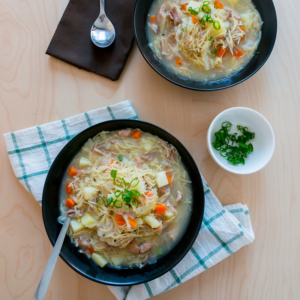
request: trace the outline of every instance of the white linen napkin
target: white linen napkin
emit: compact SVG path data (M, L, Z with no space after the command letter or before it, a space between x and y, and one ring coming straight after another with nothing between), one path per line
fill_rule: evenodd
M223 207L202 176L204 185L205 197L205 212L200 232L193 246L183 260L169 272L159 278L147 283L130 287L108 287L118 300L143 300L167 291L197 275L221 261L255 239L247 206L240 204L230 205ZM10 133L4 134L9 157L14 173L23 186L30 192L37 201L41 204L44 183L50 167L57 154L72 137L88 127L100 122L113 119L139 119L130 101L128 100L114 105L94 110L62 120Z

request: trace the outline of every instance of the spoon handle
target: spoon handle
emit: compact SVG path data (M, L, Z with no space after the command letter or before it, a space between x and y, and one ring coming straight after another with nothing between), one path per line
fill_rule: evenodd
M47 264L34 296L36 300L41 300L45 297L52 275L58 258L68 227L69 227L70 219L71 218L67 217L61 230L57 240L54 247Z
M105 14L105 7L104 2L105 4L104 0L100 0L100 15Z

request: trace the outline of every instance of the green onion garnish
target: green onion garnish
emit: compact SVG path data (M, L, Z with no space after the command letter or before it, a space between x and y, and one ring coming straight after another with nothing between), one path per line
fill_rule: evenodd
M164 254L164 250L162 246L159 246L157 249L157 253L160 257L161 256Z
M215 47L214 50L213 48L210 55L213 59L214 58L217 56L218 51Z
M104 204L104 197L100 195L98 195L96 199L97 206L98 204L99 206Z
M113 198L111 197L107 199L107 206L111 206L109 205L113 202Z
M210 4L210 1L204 1L203 4L204 5L206 6Z
M138 205L138 200L135 198L133 198L131 202L131 204L137 207Z
M210 13L211 11L211 10L210 6L206 5L203 5L202 7L202 11L204 11L206 13Z
M114 194L117 199L120 195L121 197L121 191L120 190L116 190L114 193Z
M111 177L114 178L116 177L117 171L118 170L111 170Z
M213 25L216 30L220 30L221 29L221 25L220 25L219 21L215 21L214 20Z
M114 202L114 206L117 208L122 208L123 205L121 201L119 200L115 200Z
M207 14L206 17L206 22L213 23L213 18L212 20L211 14Z
M131 208L129 204L126 203L124 206L124 207L126 210L130 210L130 208Z
M123 158L120 154L118 158L121 163L123 159Z
M208 41L214 41L214 38L209 38Z
M207 21L205 21L206 17L205 15L198 21L202 24L203 24Z
M186 28L182 28L182 31L185 32L187 31L188 25L187 23L185 27Z
M131 196L135 197L139 197L141 195L139 191L137 190L132 190L130 191L131 195Z
M231 163L235 165L241 164L245 164L245 159L249 154L253 152L253 146L251 143L247 144L246 143L255 138L255 133L249 131L247 127L245 127L238 125L237 128L241 135L238 136L238 133L230 134L229 131L231 130L232 124L227 121L222 123L222 127L219 131L215 133L216 140L212 144L215 149L220 152L221 156L226 158Z
M218 6L214 5L214 8L217 9L218 9Z
M189 7L188 10L192 15L198 15L200 11L200 7L199 6L199 11L192 9L192 7Z
M139 183L139 182L138 178L134 178L130 183L130 187L136 187ZM135 185L134 182L137 181L137 182Z

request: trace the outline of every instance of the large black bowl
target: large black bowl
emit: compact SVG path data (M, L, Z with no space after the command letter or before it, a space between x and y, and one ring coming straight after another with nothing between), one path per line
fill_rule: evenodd
M204 82L186 79L176 74L162 65L159 60L150 48L145 29L148 22L148 12L153 0L136 0L134 15L134 32L136 41L140 51L147 62L156 72L166 79L175 84L185 88L201 91L213 91L228 88L236 85L246 80L256 73L264 64L269 57L273 49L275 43L277 31L277 21L275 8L272 0L252 0L260 14L263 21L261 40L256 53L244 68L228 77L220 80Z
M116 130L126 128L139 128L144 131L151 133L174 145L177 149L187 170L192 181L193 199L191 215L187 230L178 244L168 253L167 258L160 259L156 264L148 265L141 269L126 269L118 270L108 267L102 269L84 255L79 253L77 248L73 245L68 237L65 239L60 256L67 264L80 274L90 279L104 284L113 285L131 285L138 284L152 280L164 274L176 265L186 254L194 242L199 232L203 216L204 208L204 192L201 177L197 166L192 157L183 145L174 137L164 130L152 124L136 120L112 120L95 125L83 131L76 136L63 148L54 161L47 176L43 193L42 208L44 223L48 236L52 244L54 244L58 236L61 226L57 221L60 214L59 207L59 194L61 182L66 169L85 142L103 130L108 131Z

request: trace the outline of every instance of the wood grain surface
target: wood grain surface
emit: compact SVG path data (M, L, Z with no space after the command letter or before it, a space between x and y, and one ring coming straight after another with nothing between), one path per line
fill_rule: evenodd
M155 300L195 299L223 300L232 299L300 299L300 232L299 228L300 194L300 163L299 156L300 140L299 129L300 57L298 51L300 47L297 30L300 2L295 0L275 1L279 22L278 36L274 51L265 66L253 77L236 87L222 91L205 93L186 90L164 80L149 67L135 45L120 79L115 82L76 68L44 54L61 16L67 4L67 0L0 0L0 200L0 300L32 299L52 248L44 230L40 206L16 179L11 168L2 134L8 132L56 120L128 99L132 101L140 118L163 127L182 141L193 155L202 173L223 205L240 202L248 205L256 237L255 242L239 251L219 264L165 294L157 296ZM250 107L262 113L272 125L276 136L276 148L273 158L265 168L256 174L245 176L233 175L221 169L210 157L206 145L206 134L209 124L217 114L227 108L235 106ZM113 296L105 286L87 280L70 269L60 258L45 299L64 299L114 300Z

